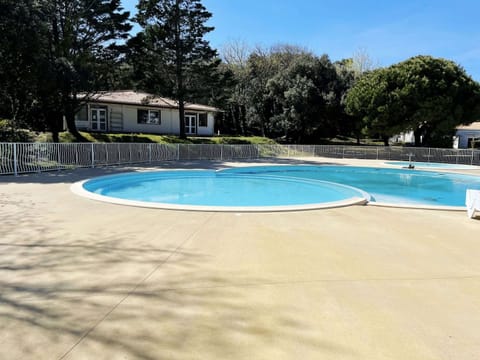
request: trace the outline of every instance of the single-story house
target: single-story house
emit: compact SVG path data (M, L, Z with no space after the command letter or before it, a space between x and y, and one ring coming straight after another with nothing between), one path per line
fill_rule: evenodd
M475 122L468 125L458 126L456 131L456 135L458 142L457 148L470 148L474 147L476 148L480 148L480 120L479 122Z
M476 148L480 148L480 120L479 122L475 122L468 125L461 125L456 128L456 133L453 139L453 148L463 149L468 148L472 148L472 143ZM407 132L401 133L390 138L390 143L400 143L413 145L415 143L414 134L412 130Z
M147 93L128 90L122 91L101 92L95 95L84 105L76 115L75 120L77 129L82 130L104 132L122 132L168 134L178 135L180 131L178 102L171 99L156 96ZM199 104L185 103L185 131L187 135L212 136L214 132L214 114L220 111L216 108Z

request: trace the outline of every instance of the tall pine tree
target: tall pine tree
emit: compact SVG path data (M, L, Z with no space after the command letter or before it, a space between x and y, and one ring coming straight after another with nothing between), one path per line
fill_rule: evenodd
M35 109L37 90L37 79L40 70L38 66L42 43L42 14L41 7L35 0L19 0L15 1L0 1L0 8L0 118L10 119L14 128L34 128L32 120Z
M44 50L44 66L49 74L49 78L55 80L50 82L48 94L44 94L43 101L47 104L59 104L67 123L68 130L79 140L84 140L75 125L75 114L83 102L91 95L106 87L110 77L112 66L119 58L121 46L117 45L117 40L126 38L131 27L128 21L130 12L123 11L119 0L41 0L47 32L45 36L47 45ZM78 97L79 93L83 92L84 96Z
M143 61L150 70L145 76L153 78L171 79L173 94L178 102L180 127L180 137L185 139L184 104L192 89L190 80L203 68L211 66L217 53L211 48L208 42L203 37L214 28L205 25L212 14L206 10L200 0L139 0L137 20L144 30L136 37L142 40L142 44L148 51L143 50L145 55ZM165 95L167 91L158 90L159 95Z

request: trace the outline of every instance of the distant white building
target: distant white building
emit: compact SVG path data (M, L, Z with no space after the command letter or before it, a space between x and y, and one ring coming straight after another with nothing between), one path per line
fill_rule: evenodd
M414 144L415 142L414 132L413 131L409 131L407 132L403 132L390 138L388 142L395 144Z
M166 134L180 134L178 101L145 93L128 90L124 91L103 92L94 96L78 112L75 119L76 127L80 130L103 132L124 132ZM186 135L212 136L214 132L214 114L220 111L216 108L200 104L185 103L185 115L184 119Z
M480 120L479 122L475 122L469 125L462 126L458 126L456 133L457 141L458 139L456 148L462 149L475 147L476 148L480 148Z
M476 148L480 148L480 120L479 122L475 122L469 125L462 125L457 127L455 136L453 140L453 148L463 149L468 148L472 148L472 143ZM389 142L393 144L406 144L413 145L415 142L414 134L413 130L408 132L403 132L390 138Z

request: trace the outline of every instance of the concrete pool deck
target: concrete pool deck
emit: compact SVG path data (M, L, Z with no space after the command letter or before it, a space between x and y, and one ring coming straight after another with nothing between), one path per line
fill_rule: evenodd
M70 193L70 184L81 179L123 171L148 169L134 166L76 170L0 178L0 359L370 359L480 359L480 218L468 219L465 212L403 209L360 206L313 211L277 213L222 213L175 211L129 207L88 200ZM159 163L162 168L201 168L239 165L228 162ZM374 161L323 159L328 162L374 165ZM276 163L296 163L292 160L280 160Z

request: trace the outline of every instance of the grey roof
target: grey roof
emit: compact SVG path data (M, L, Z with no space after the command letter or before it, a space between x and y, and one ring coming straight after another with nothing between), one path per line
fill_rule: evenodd
M152 107L169 108L178 109L178 101L171 99L157 96L152 94L130 90L122 90L120 91L111 91L98 93L92 96L90 101L92 102L109 103L135 105L140 105ZM191 110L213 112L219 112L220 110L214 107L204 105L185 102L185 110Z

